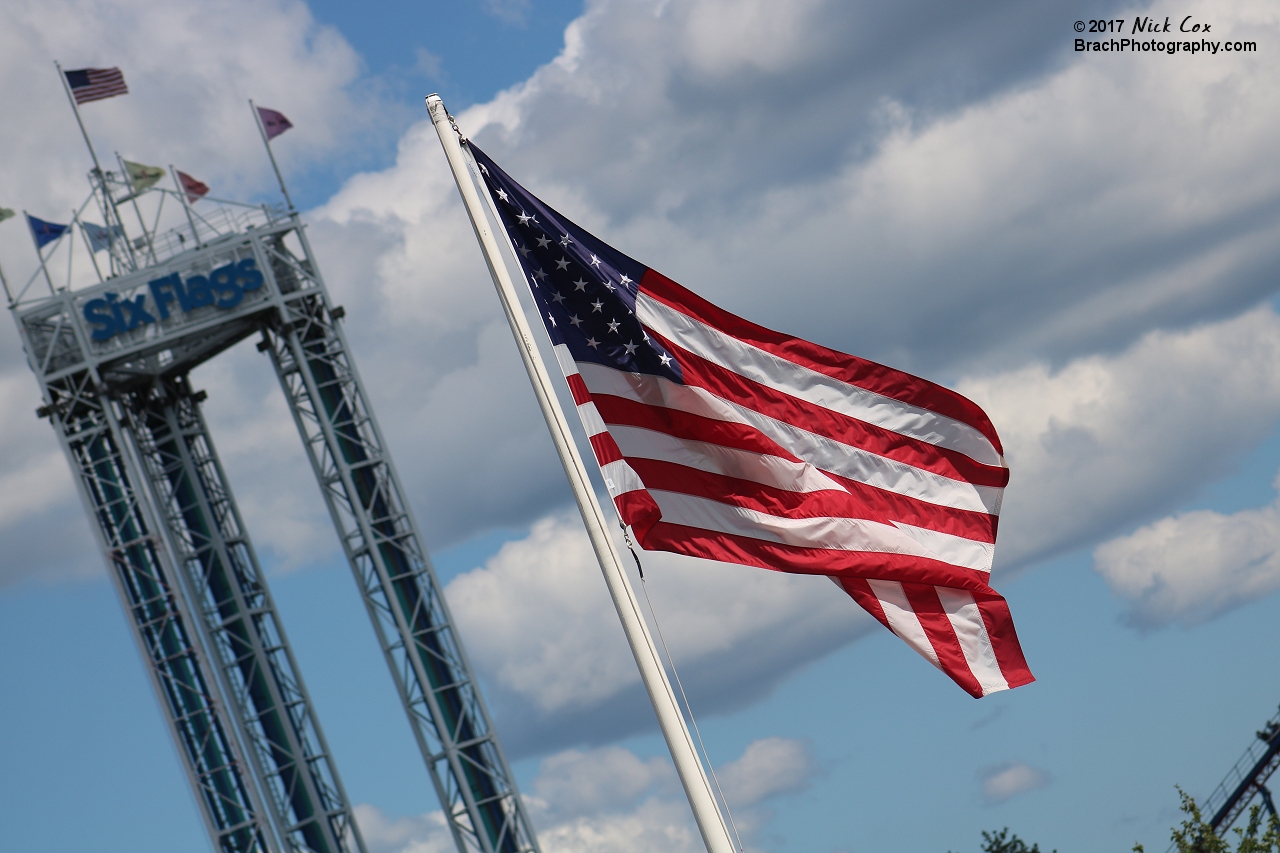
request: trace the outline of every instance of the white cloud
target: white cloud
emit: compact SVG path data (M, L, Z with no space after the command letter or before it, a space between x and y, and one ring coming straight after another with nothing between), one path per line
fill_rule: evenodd
M1206 510L1178 513L1103 544L1094 551L1095 566L1115 592L1129 603L1128 622L1149 629L1176 622L1188 627L1205 622L1273 592L1280 586L1280 499L1267 506L1228 514Z
M983 800L989 805L1000 804L1020 794L1046 787L1052 782L1052 777L1047 771L1016 761L1008 761L978 772Z
M742 756L716 771L725 798L733 808L753 806L775 795L794 792L803 788L814 774L813 763L806 745L794 739L774 737L755 741L749 745Z
M456 848L442 812L436 811L417 816L394 818L388 816L375 806L368 804L358 804L354 808L356 822L370 853L452 853Z
M526 23L532 7L530 0L483 0L483 5L487 13L507 24L520 26Z
M701 837L689 818L687 803L674 800L646 800L628 813L580 817L572 821L550 827L539 832L539 841L549 853L696 853L705 850Z
M527 538L506 544L485 566L452 579L445 591L472 659L490 681L506 748L516 753L562 743L599 742L652 726L652 714L593 553L576 513L539 520ZM728 711L769 691L785 674L875 626L849 598L823 577L795 576L641 551L653 606L697 714Z
M1031 412L1002 404L1015 395L992 392L997 425L1005 435L1070 440L1035 419L1061 418L1059 401L1037 388L1082 379L1091 353L1122 351L1156 328L1182 328L1240 313L1274 289L1280 221L1270 213L1280 195L1280 173L1267 152L1278 127L1266 84L1275 57L1169 63L1142 56L1075 58L1019 86L992 86L971 101L924 98L894 59L843 36L892 24L844 3L748 4L725 20L718 0L678 3L595 3L568 29L564 53L525 82L458 116L463 129L525 184L582 224L725 306L790 332L947 381L996 373L1043 404ZM425 120L403 135L395 167L354 177L316 216L317 245L342 302L360 307L350 329L367 376L401 418L383 417L409 481L430 536L450 541L487 525L525 525L568 496L550 454L443 159L434 130ZM1047 536L1043 514L1022 525L1016 518L1050 506L1040 462L1024 453L1016 462L1001 560L1010 565L1109 532L1077 502L1060 537ZM1153 464L1122 479L1097 467L1090 496L1139 518L1217 472L1213 463L1184 471L1179 484ZM1261 33L1276 26L1263 3L1214 11L1224 33ZM1253 417L1246 427L1200 422L1202 438L1232 453L1257 434ZM1129 444L1112 432L1096 432L1103 456ZM780 118L769 98L786 90L787 115ZM1144 121L1130 121L1133 103L1143 103ZM761 40L769 50L738 51ZM1136 402L1125 417L1143 418Z
M1153 332L1120 354L1082 358L1054 370L1043 364L960 383L960 390L982 404L1000 430L1011 470L997 550L997 566L1012 568L1090 542L1187 498L1197 486L1225 472L1228 462L1268 434L1280 415L1280 316L1265 306L1236 318L1181 332Z
M548 812L564 819L622 807L633 806L656 789L667 795L679 792L679 785L669 760L664 757L640 758L628 750L617 746L609 746L589 751L569 750L550 756L542 761L539 775L533 786L533 793Z
M523 795L544 851L551 853L691 853L704 849L671 762L666 756L643 759L618 746L585 751L571 750L544 758L531 790ZM769 738L748 744L742 756L718 770L739 829L748 845L770 815L757 807L771 797L804 787L815 771L802 743L784 738ZM408 818L390 818L371 804L356 806L357 821L372 853L443 853L452 844L439 811ZM763 782L743 779L745 773L770 774Z
M1118 350L1152 330L1233 315L1274 289L1280 176L1269 147L1277 129L1267 84L1280 60L1270 54L1169 63L1151 56L1061 57L1062 40L1029 23L1021 3L991 3L965 17L972 32L906 3L887 11L833 2L735 4L731 15L722 0L634 3L599 0L568 28L564 52L526 81L459 116L464 129L530 187L600 235L732 309L793 333L945 380L1038 362L1060 366L1099 350ZM568 499L430 124L424 120L404 133L393 167L356 176L310 217L312 239L334 296L347 308L347 333L430 545L452 543L489 527L526 525ZM133 93L85 108L94 134L133 157L185 163L231 193L271 186L243 98L251 94L290 115L297 127L276 146L288 164L311 166L377 126L377 99L358 97L360 61L334 31L317 26L300 2L253 4L254 29L238 27L243 0L200 6L59 0L61 12L10 3L0 74L17 81L53 54L89 64L107 32ZM314 560L333 540L304 475L282 476L296 440L263 417L253 435L217 413L243 384L253 399L275 399L248 375L262 365L235 373L208 409L224 458L240 459L237 496L274 520L266 547L293 565ZM84 160L51 71L47 84L6 87L4 106L30 120L0 132L13 157L29 165L2 190L62 210L83 196L83 182L64 166ZM1099 535L1096 523L1073 519L1057 544L1021 538L1017 492L1042 489L1034 460L1017 463L1001 560L1025 559ZM1278 26L1268 4L1254 2L1213 13L1221 32L1260 38ZM1094 482L1128 498L1174 498L1166 477L1147 470L1137 479ZM1045 365L1002 374L1020 388L1078 373ZM62 523L79 509L66 500L32 518L34 524ZM0 366L21 374L12 335L0 331ZM0 233L1 250L30 257L19 227ZM1005 35L1014 52L974 48ZM995 423L1008 436L1024 428L1001 413ZM52 25L59 16L83 22L79 29ZM1186 483L1213 473L1208 466L1186 474ZM1115 500L1139 515L1155 507ZM1143 121L1130 121L1133 103L1143 103Z

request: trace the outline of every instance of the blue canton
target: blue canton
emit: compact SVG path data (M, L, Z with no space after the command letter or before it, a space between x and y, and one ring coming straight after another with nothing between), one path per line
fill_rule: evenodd
M681 382L681 369L673 354L645 331L635 314L636 297L646 267L599 240L541 202L513 180L472 143L470 147L482 177L495 203L528 281L542 320L553 343L565 345L576 362L593 362L629 372L659 375Z

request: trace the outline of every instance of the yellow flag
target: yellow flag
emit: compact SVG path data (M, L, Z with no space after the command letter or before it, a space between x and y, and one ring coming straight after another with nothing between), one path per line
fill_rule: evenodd
M125 160L124 165L127 170L135 193L140 192L154 185L164 176L165 172L162 168L142 164Z

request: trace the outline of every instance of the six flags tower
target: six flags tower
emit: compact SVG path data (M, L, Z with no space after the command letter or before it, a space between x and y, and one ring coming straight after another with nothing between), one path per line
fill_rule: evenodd
M104 221L110 270L91 287L55 286L42 250L40 267L19 291L5 290L29 362L44 396L38 414L49 419L63 447L217 853L365 853L365 846L201 410L206 394L191 389L189 371L251 335L271 359L458 849L464 853L523 853L539 849L351 354L298 214L291 208L204 202L197 212L185 177L180 191L150 188L161 209L167 197L181 205L186 222L165 232L147 228L139 211L140 232L127 233L119 210L126 202L137 206L138 182L100 167L95 153L91 197ZM88 71L64 73L72 104L125 92L79 97L92 80ZM254 109L265 142L288 126L267 127L280 114Z

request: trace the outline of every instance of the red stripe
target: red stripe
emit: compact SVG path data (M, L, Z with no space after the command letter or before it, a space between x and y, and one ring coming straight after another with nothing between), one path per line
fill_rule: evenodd
M651 269L645 272L640 283L641 291L668 306L745 342L792 362L836 379L905 403L927 409L966 423L983 434L1002 455L1003 450L995 429L982 409L962 395L924 379L759 326L716 306Z
M934 585L914 583L903 583L902 587L910 606L920 623L943 671L964 690L976 698L982 698L983 690L970 668L952 624L939 598Z
M1018 639L1008 605L1004 598L992 590L988 592L974 592L974 597L994 650L997 662L1005 679L1011 688L1017 687L1035 681L1026 661Z
M607 431L588 437L600 467L624 458L622 453L615 440Z
M974 591L974 596L996 650L996 657L1002 673L1010 688L1021 686L1036 680L1027 666L1017 639L1005 600L993 591L984 593ZM853 599L886 627L890 627L879 600L872 591L866 580L855 578L840 578L841 586ZM992 617L991 612L999 614ZM908 601L913 601L909 594Z
M592 398L605 424L640 427L664 433L680 438L770 455L798 463L802 460L750 425L710 418L676 409L650 405L626 398L601 393Z
M660 520L642 535L637 529L639 543L648 550L665 550L702 558L800 574L816 574L840 577L859 577L936 585L975 591L994 592L986 583L987 574L927 558L901 554L802 547L721 532Z
M891 519L906 524L988 543L996 542L999 516L975 511L942 506L863 483L824 471L866 506L868 512L878 512Z
M638 490L623 493L613 498L620 517L626 524L631 526L638 540L643 544L644 538L661 517L661 511L649 493L643 490Z
M649 406L629 399L601 394L592 399L606 424L624 425L650 429L679 438L776 456L794 462L799 460L752 427L703 417L678 410ZM941 506L865 484L824 471L843 487L860 507L857 516L889 522L895 521L988 543L994 542L997 517L983 513ZM650 487L661 488L648 480L642 469L647 460L628 456L628 461Z
M765 485L752 481L700 470L665 461L627 456L626 461L649 489L686 494L783 518L800 519L825 517L859 519L891 525L897 518L869 511L868 507L842 490L829 490L799 493Z
M960 452L907 436L842 414L749 379L701 357L649 330L680 362L685 385L701 387L717 396L805 430L869 452L953 479L984 486L1005 487L1010 477L1006 467L985 465Z
M581 405L591 400L591 395L580 373L576 373L566 377L566 380L576 405Z
M127 94L127 88L121 87L117 89L109 89L98 91L88 87L84 87L72 91L77 104L81 104L111 97L122 94Z
M847 577L837 579L840 585L860 606L874 617L887 629L892 630L878 598L871 589L866 579Z
M627 456L628 463L649 489L687 494L779 517L796 519L828 517L862 519L890 524L891 518L869 517L847 492L838 489L801 493L764 485L753 481L701 470L662 460Z

